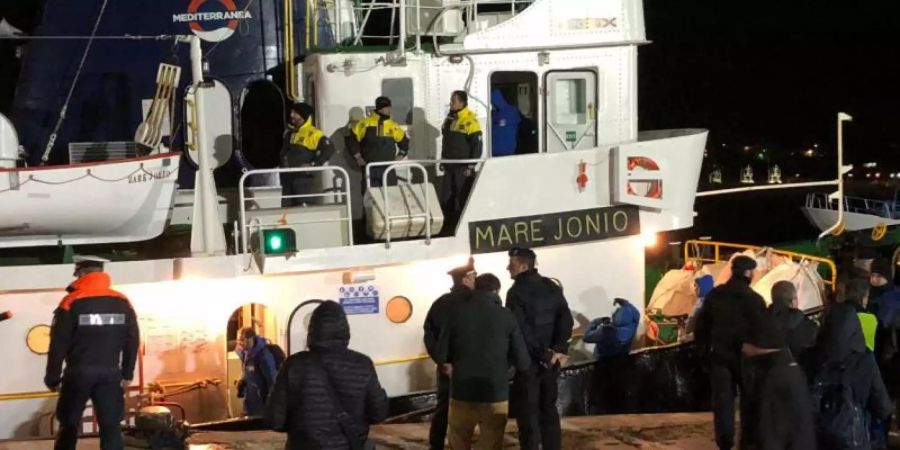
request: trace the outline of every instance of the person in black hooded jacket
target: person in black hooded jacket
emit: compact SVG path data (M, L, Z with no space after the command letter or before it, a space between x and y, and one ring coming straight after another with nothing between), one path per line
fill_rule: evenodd
M875 419L884 420L890 416L893 408L873 354L867 349L861 326L853 306L845 303L839 303L832 306L826 315L817 342L816 350L817 358L817 367L814 381L840 379L850 386L854 402ZM827 439L820 435L819 448L827 450L847 447L836 447ZM867 435L869 430L841 430L844 434ZM866 442L851 450L859 450L872 448ZM820 434L822 430L829 424L821 424ZM832 432L836 430L823 430Z
M279 371L266 408L266 417L273 430L288 432L287 449L339 450L361 448L367 438L369 425L383 421L388 415L387 397L379 382L372 360L363 354L348 349L350 334L349 324L341 306L333 301L325 301L312 312L308 334L308 350L290 356ZM344 411L348 416L353 429L346 431L337 417ZM352 445L346 434L354 435L355 441Z
M725 450L732 448L734 444L734 426L735 398L739 389L743 397L741 366L741 347L748 339L751 326L765 309L764 299L750 287L753 271L756 267L756 262L750 257L739 255L732 259L731 266L732 275L728 282L713 289L705 298L704 304L698 313L695 329L695 338L700 347L708 349L710 368L710 377L716 442L720 449ZM755 438L755 434L746 430L741 434L744 440ZM743 421L742 424L749 424L753 421ZM742 407L742 417L747 412ZM749 403L741 401L743 407Z

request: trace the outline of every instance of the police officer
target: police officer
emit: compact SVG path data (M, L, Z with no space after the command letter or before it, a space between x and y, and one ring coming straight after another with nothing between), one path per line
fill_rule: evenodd
M139 331L136 316L130 303L124 295L111 289L111 279L103 270L103 263L109 261L93 256L76 256L74 276L78 278L67 288L68 293L55 311L51 329L51 340L44 382L50 391L59 392L56 415L61 427L56 439L55 449L75 449L86 402L91 399L100 429L101 449L122 449L123 445L120 425L124 412L124 388L130 384L133 376L139 342ZM65 372L60 375L65 360Z
M350 151L359 166L364 169L368 163L378 162L397 161L406 158L409 150L409 140L402 128L391 119L391 99L382 96L376 99L374 112L367 117L357 122L352 129L354 139L350 139ZM372 187L381 187L386 166L373 167L370 173ZM366 180L363 176L362 183L362 194L366 192Z
M537 255L529 248L513 248L509 253L509 264L507 269L515 282L507 293L506 306L516 316L532 361L531 367L527 370L516 374L511 391L517 420L520 446L523 450L559 450L561 446L560 419L556 408L557 394L557 379L560 367L567 361L568 342L571 337L574 321L561 288L551 279L541 276L535 268Z
M335 150L329 138L325 136L323 132L314 126L312 118L314 111L313 107L305 103L293 103L290 107L289 119L291 127L288 137L285 141L281 151L282 167L291 168L322 166L331 158ZM284 196L310 194L315 176L311 173L283 173L281 177ZM284 198L281 206L299 206L305 203L314 203L313 198Z
M468 107L468 94L464 91L455 91L451 94L450 103L450 111L442 126L442 159L446 160L461 159L479 159L482 154L482 132L480 124L476 116ZM442 169L446 172L443 177L441 199L443 211L445 215L446 230L453 230L457 224L470 192L473 184L475 164L468 163L464 164L444 164Z
M746 387L754 383L752 366L742 373L741 351L743 344L749 341L752 324L757 323L765 308L765 301L750 287L756 261L748 256L738 255L731 260L731 277L727 283L716 287L708 293L698 314L694 332L697 343L703 348L708 350L715 438L720 449L727 450L734 446L735 395L740 391L741 403L742 447L753 444L755 434L752 428L756 421L752 407L753 403L747 394Z
M424 325L424 343L429 356L437 363L437 350L439 339L446 326L453 307L466 300L474 288L476 276L473 258L470 257L468 264L455 268L448 272L453 281L453 285L448 293L441 295L432 305L427 314ZM448 374L440 370L440 366L438 366L437 378L438 382L437 397L437 409L432 419L429 438L430 444L430 450L443 450L447 432L450 395L450 380Z

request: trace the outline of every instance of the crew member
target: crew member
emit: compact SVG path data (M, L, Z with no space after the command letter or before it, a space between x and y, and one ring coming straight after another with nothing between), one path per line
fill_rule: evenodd
M354 139L350 139L350 151L357 163L365 171L367 163L399 161L407 157L409 149L409 140L402 128L391 118L391 99L382 96L377 98L375 102L375 110L372 114L356 123L352 129ZM371 186L376 187L382 186L383 176L388 166L375 166L369 171ZM365 194L367 185L365 175L362 180L362 193ZM396 179L392 175L391 180ZM388 183L393 184L393 180Z
M450 100L450 111L444 122L442 129L443 140L441 158L445 160L468 160L481 158L482 152L482 133L481 126L476 116L468 107L468 94L463 91L453 91ZM445 172L443 178L441 195L442 208L445 215L446 230L454 230L458 222L472 187L474 177L475 163L446 163L442 165Z
M519 125L522 119L522 115L519 110L508 102L499 88L492 88L491 95L492 105L491 148L491 156L495 157L500 156L508 156L516 154L518 146L518 141Z
M329 138L325 136L323 132L314 126L312 118L314 111L313 107L305 103L295 103L291 105L289 118L291 129L281 151L282 166L286 168L293 168L321 166L330 160L335 150ZM312 186L315 176L311 173L281 173L281 179L284 198L281 206L299 206L305 203L316 203L314 198L305 197L288 197L311 194L313 190Z
M560 367L567 361L568 343L572 333L573 319L562 290L554 281L539 274L536 269L536 254L529 248L513 248L509 253L508 271L515 281L507 293L506 306L516 316L532 362L530 369L515 374L511 393L517 405L516 413L520 446L524 450L537 450L539 446L544 450L559 450L561 446L561 432L559 415L556 408L557 394L557 379Z
M437 364L437 348L440 336L445 329L453 308L467 299L475 285L476 273L474 266L474 261L471 257L466 265L455 268L448 272L453 281L453 285L448 293L443 294L433 303L428 312L424 324L424 344L429 355ZM429 438L431 450L443 450L447 431L450 394L450 378L438 364L437 375L438 384L437 395L437 409L432 419Z
M731 260L731 277L727 283L716 287L708 294L698 315L694 334L697 343L708 350L709 359L715 436L717 445L723 450L731 449L734 445L734 427L735 397L737 392L741 392L742 442L749 444L757 437L752 427L757 422L750 409L751 401L745 397L745 387L753 382L749 374L742 380L741 363L741 350L744 343L748 342L751 326L765 309L764 299L749 286L757 262L748 256L738 255Z
M102 449L122 449L123 445L120 425L124 412L124 389L130 384L133 377L139 342L139 331L136 315L129 301L123 294L110 289L111 281L109 276L103 272L103 263L109 261L93 256L76 256L74 277L78 278L66 288L68 292L55 311L51 329L51 339L44 382L48 389L59 392L56 415L61 427L56 439L55 449L75 449L86 403L90 398L100 427L100 444ZM65 360L65 373L61 371Z

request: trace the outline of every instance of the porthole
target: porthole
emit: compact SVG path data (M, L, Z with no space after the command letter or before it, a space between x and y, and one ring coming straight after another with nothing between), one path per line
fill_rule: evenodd
M403 296L395 296L388 301L386 306L385 313L390 321L398 324L407 322L411 318L413 310L412 305L409 299Z
M36 325L29 330L26 336L26 343L29 349L34 353L38 355L44 355L49 352L51 328L47 325Z

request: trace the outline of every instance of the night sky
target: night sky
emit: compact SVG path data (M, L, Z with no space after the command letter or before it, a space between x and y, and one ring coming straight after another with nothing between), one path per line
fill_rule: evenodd
M640 49L640 129L703 127L711 130L709 164L751 160L759 149L767 148L772 161L782 164L790 172L813 168L823 176L832 173L836 114L840 109L854 115L854 123L847 127L847 157L857 164L873 159L900 169L900 138L897 125L900 121L900 1L880 0L823 2L804 0L766 1L706 0L644 0L648 38L654 42ZM40 0L0 0L0 14L21 28L30 30ZM15 70L11 61L11 45L0 42L0 111L7 112L12 95ZM818 143L821 157L810 160L794 154ZM751 152L741 152L746 144L754 147Z
M743 146L767 147L776 159L790 165L790 152L801 151L818 142L829 164L819 164L832 173L834 157L826 154L835 147L836 113L842 110L854 116L854 122L845 126L845 157L857 164L870 160L900 165L898 125L900 121L900 2L883 0L822 2L802 0L770 1L645 0L647 35L653 44L640 48L640 129L698 126L711 129L708 147L712 161L730 160L742 154Z

